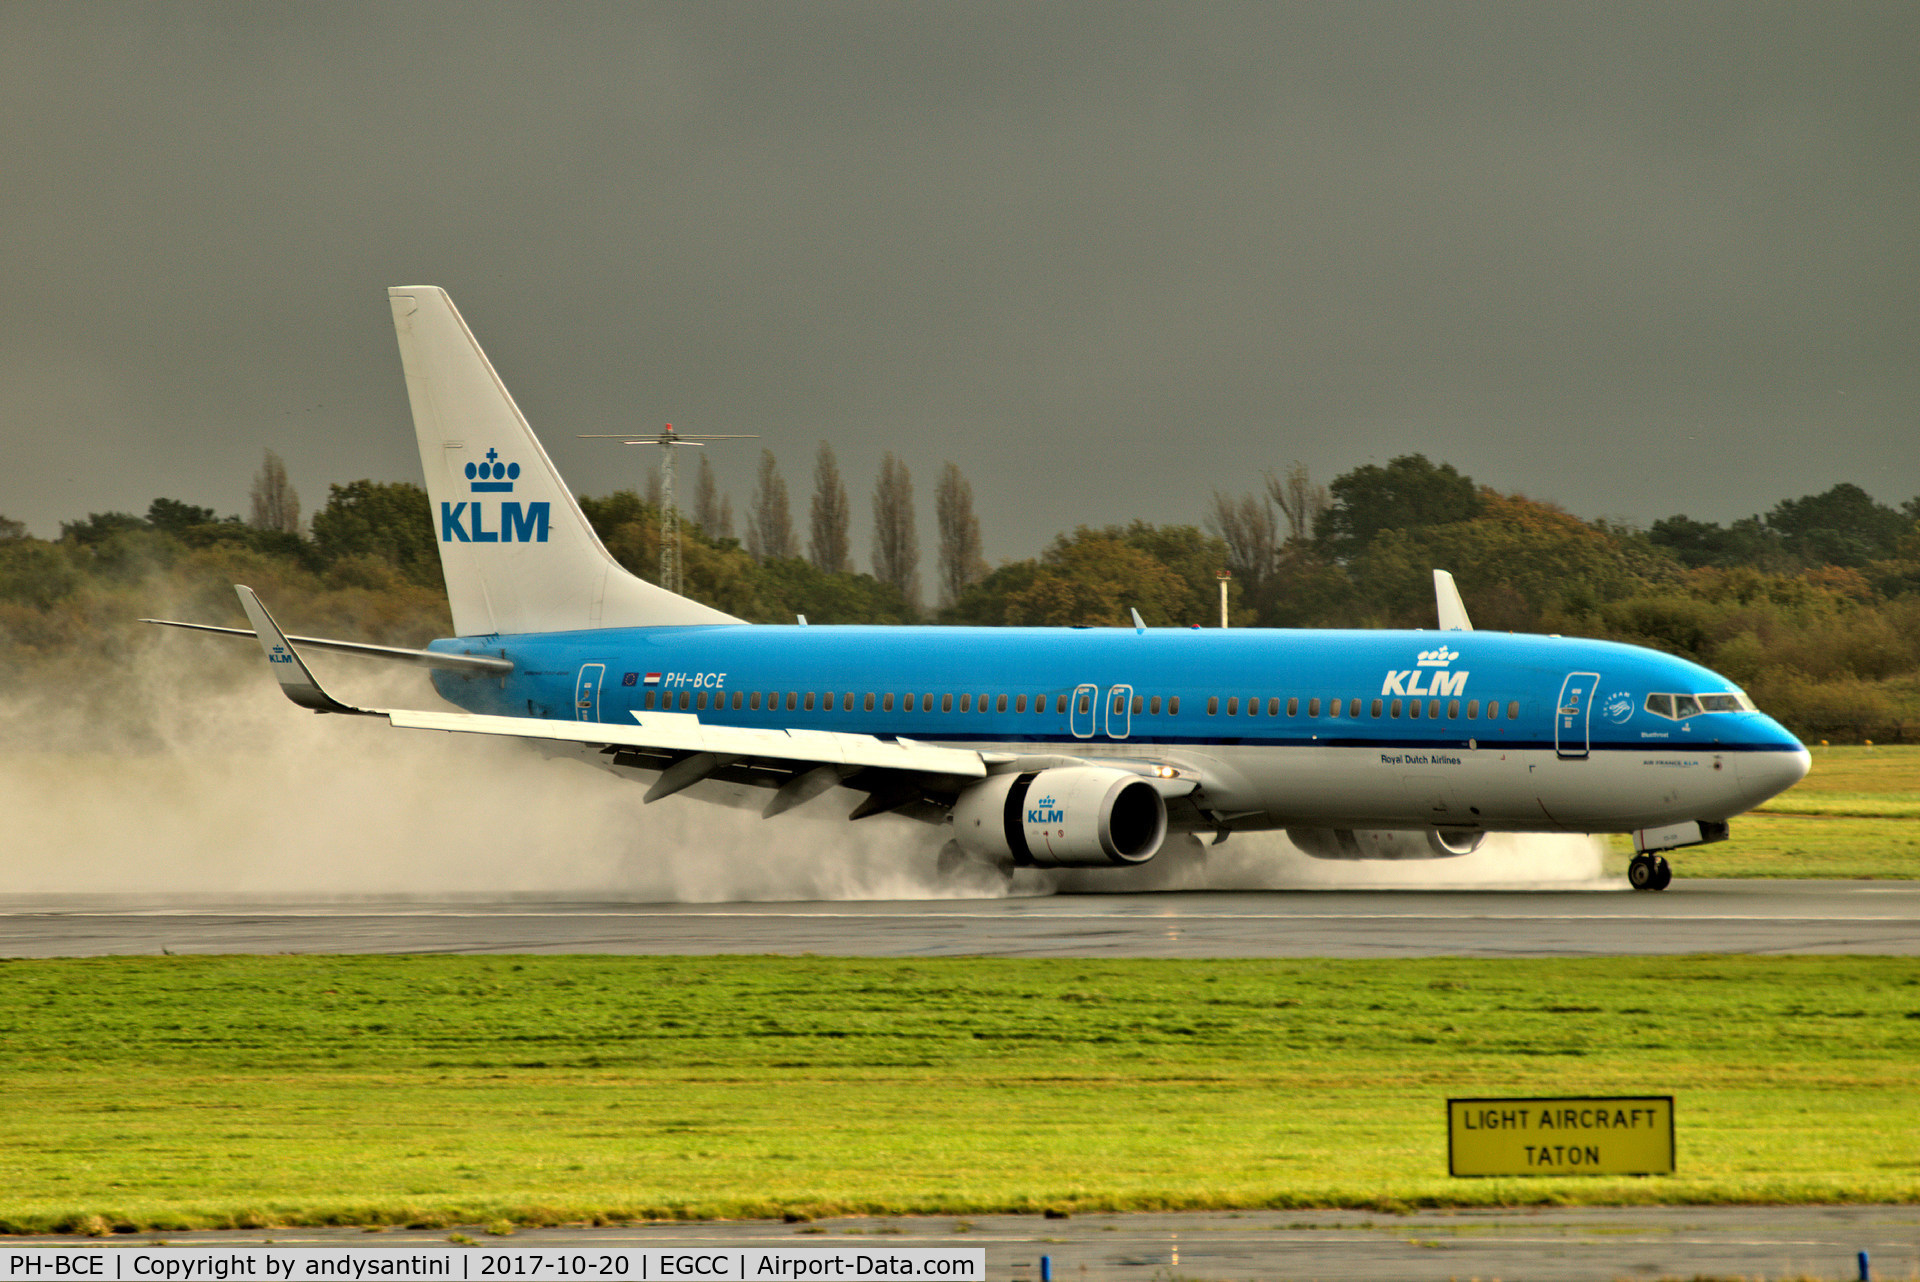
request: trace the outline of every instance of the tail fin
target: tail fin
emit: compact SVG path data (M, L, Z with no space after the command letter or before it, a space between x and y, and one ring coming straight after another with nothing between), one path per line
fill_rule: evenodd
M437 286L393 287L389 292L456 634L466 636L616 627L741 622L732 617L646 582L625 571L607 552L450 299Z

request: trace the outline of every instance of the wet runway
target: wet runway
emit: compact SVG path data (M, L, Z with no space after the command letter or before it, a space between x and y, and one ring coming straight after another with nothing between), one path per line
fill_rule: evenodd
M199 901L157 905L101 899L0 899L0 956L35 957L175 953L499 953L939 955L1203 957L1586 956L1690 952L1920 954L1920 882L1682 881L1660 894L1602 887L1584 891L1323 891L1203 892L859 902L664 904L517 902L246 903Z
M167 1234L176 1249L242 1246L444 1247L455 1233L495 1260L526 1260L535 1252L605 1248L930 1247L984 1247L988 1278L1038 1282L1042 1255L1059 1282L1151 1282L1169 1279L1317 1279L1321 1282L1445 1282L1449 1279L1526 1279L1530 1282L1609 1282L1631 1278L1853 1279L1858 1251L1868 1251L1874 1278L1909 1278L1920 1274L1920 1207L1675 1207L1425 1211L1404 1215L1343 1211L1088 1215L1052 1220L1031 1216L830 1220L798 1225L763 1221L537 1229L495 1238L475 1226L369 1234L354 1227ZM103 1239L16 1238L9 1245L151 1245L153 1234Z

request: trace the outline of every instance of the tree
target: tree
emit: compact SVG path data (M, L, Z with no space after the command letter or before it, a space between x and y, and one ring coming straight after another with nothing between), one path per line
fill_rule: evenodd
M1869 561L1892 556L1901 537L1913 527L1902 513L1877 502L1858 485L1843 482L1822 493L1780 502L1765 516L1766 527L1780 535L1787 550L1815 565L1863 566Z
M215 524L218 520L214 509L188 504L178 500L163 497L155 499L150 505L146 519L147 526L162 532L177 535L194 526Z
M1236 498L1215 490L1207 520L1207 527L1225 542L1227 553L1224 563L1247 597L1258 605L1264 603L1279 551L1279 531L1273 507L1267 497L1245 494Z
M361 479L344 486L330 485L328 502L311 517L312 540L321 561L329 566L351 557L369 557L386 562L415 584L440 589L444 584L430 500L423 488L408 482L381 483Z
M1389 530L1409 531L1473 519L1480 510L1480 496L1473 481L1448 464L1433 465L1420 453L1393 458L1384 468L1369 464L1336 478L1330 486L1331 503L1316 522L1316 537L1330 555L1344 561L1360 553L1382 532Z
M965 589L985 575L987 567L981 553L981 537L978 519L974 512L971 487L955 464L949 461L944 465L936 493L936 511L939 534L939 564L941 603L948 606L957 601Z
M249 524L256 529L298 534L300 526L300 501L280 457L270 448L264 451L262 467L254 479L250 492L251 507Z
M1305 464L1295 461L1288 469L1284 477L1276 477L1270 470L1265 477L1268 498L1284 514L1288 527L1288 542L1299 543L1310 538L1317 522L1330 505L1327 487L1313 484Z
M26 538L26 527L24 522L0 515L0 543L20 540Z
M823 441L816 459L814 493L810 509L809 558L817 569L826 574L838 574L850 570L850 551L849 540L850 506L848 496L838 471L835 455L830 445Z
M790 516L787 488L772 451L763 449L759 466L747 531L747 549L758 560L787 558L794 555L794 538Z
M875 578L896 589L909 606L917 610L919 595L917 570L918 550L910 470L889 451L884 455L873 493L874 532L872 552Z
M707 455L702 453L699 460L691 518L709 539L733 539L732 516L730 499L719 495L715 475Z

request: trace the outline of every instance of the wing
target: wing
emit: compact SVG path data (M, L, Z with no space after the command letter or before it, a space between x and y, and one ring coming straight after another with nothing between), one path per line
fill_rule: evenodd
M850 733L716 726L682 713L634 713L636 725L557 721L437 711L362 708L345 703L326 691L249 586L235 588L283 693L294 703L319 713L384 717L395 727L500 736L596 749L614 765L661 771L644 798L654 802L709 778L772 789L773 794L762 813L772 817L838 785L869 793L850 818L898 811L929 819L943 818L952 795L989 772L989 760L978 752Z

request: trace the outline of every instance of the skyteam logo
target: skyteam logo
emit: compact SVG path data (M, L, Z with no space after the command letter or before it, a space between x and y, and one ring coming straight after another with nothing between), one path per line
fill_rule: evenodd
M1429 697L1457 697L1463 693L1470 673L1466 671L1441 671L1461 656L1443 644L1436 649L1418 652L1415 670L1396 670L1387 673L1380 692L1382 696Z
M1056 825L1064 823L1064 811L1058 807L1057 799L1047 796L1036 800L1027 810L1026 820L1028 824L1039 825Z
M1599 704L1599 710L1606 721L1616 725L1625 724L1634 715L1636 705L1632 692L1621 690L1607 695Z
M497 514L489 528L488 504L477 498L466 503L440 503L440 536L442 542L548 542L550 526L550 502L501 501L497 505ZM502 462L497 451L490 447L482 461L468 462L463 469L472 494L512 493L522 470L519 463Z

